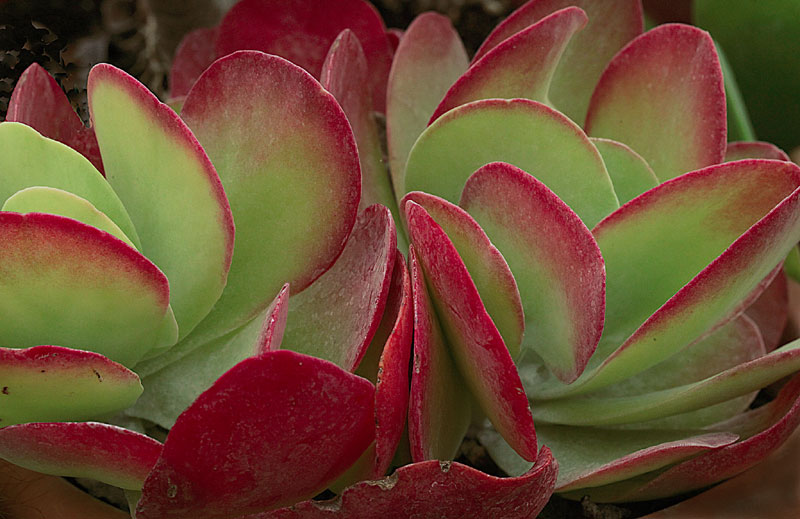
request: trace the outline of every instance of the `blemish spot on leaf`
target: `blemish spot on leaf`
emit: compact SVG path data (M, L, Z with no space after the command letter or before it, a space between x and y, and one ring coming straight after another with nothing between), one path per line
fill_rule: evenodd
M396 485L398 481L398 477L396 473L394 473L391 475L377 480L367 481L363 482L372 486L377 486L386 491L390 490Z
M341 508L342 504L341 496L338 496L332 499L324 501L311 501L312 505L316 508L322 511L327 512L339 512Z
M103 382L103 378L99 372L95 369L92 370L96 377L98 378L99 382Z
M452 463L451 461L439 461L440 468L443 473L447 473L450 470Z
M4 386L2 389L2 394L7 395L9 394L9 390L8 386Z
M177 486L173 484L168 487L167 494L168 498L172 499L176 497L177 495Z

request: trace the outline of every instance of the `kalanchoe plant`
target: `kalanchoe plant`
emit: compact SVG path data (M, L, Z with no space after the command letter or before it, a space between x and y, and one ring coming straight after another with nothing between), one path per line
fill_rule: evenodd
M367 2L242 0L216 28L190 34L177 54L171 80L177 115L127 74L104 64L93 69L88 86L93 128L82 127L51 78L35 65L21 79L0 132L3 256L0 289L8 293L1 348L0 457L40 472L89 477L126 489L136 518L233 517L534 517L554 490L570 498L617 502L659 498L701 488L743 471L777 447L800 422L800 383L794 378L767 404L750 409L756 391L800 369L797 342L777 348L786 316L786 283L780 264L800 237L800 169L769 143L726 143L726 88L714 44L705 32L683 25L663 25L643 34L639 0L530 0L491 33L470 63L458 36L443 16L424 13L397 39ZM508 478L497 478L452 461L470 426ZM163 444L143 434L149 423L170 430ZM373 112L385 112L387 161ZM328 487L341 495L330 502L309 500Z

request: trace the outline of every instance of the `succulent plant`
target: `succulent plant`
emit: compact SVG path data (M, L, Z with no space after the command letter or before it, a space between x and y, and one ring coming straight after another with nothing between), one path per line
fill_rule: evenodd
M555 491L568 498L620 502L656 499L706 487L749 468L781 444L800 422L800 379L790 379L769 403L753 405L757 391L800 370L800 342L778 346L786 319L784 260L800 238L800 170L774 145L758 142L727 143L726 89L733 88L707 32L674 23L644 32L639 0L530 0L491 33L471 61L447 18L423 13L402 33L388 31L374 9L363 0L295 2L243 0L215 27L190 34L177 53L171 78L174 113L131 77L107 64L95 67L88 84L93 127L84 129L50 76L34 65L22 76L0 131L5 206L0 214L7 322L0 328L4 406L0 410L0 458L43 473L91 477L125 489L136 517L534 517ZM499 478L453 461L470 429L508 477ZM163 444L145 435L150 423L170 431ZM330 501L310 500L328 487L340 495ZM385 154L381 131L373 112L385 112Z

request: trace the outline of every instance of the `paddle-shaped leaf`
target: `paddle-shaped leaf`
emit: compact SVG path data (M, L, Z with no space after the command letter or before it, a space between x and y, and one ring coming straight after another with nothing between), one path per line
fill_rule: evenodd
M610 425L651 420L707 407L757 390L800 370L800 342L795 341L762 357L736 366L699 382L645 394L610 398L565 399L540 402L534 412L536 418L552 423L575 425Z
M287 1L283 0L244 0L239 2L229 11L220 24L217 43L217 56L221 57L238 50L258 50L283 57L305 69L319 79L323 63L330 46L343 29L351 29L363 47L369 71L368 81L374 108L382 113L385 109L385 94L392 54L381 17L375 8L364 0L340 0L333 2L318 0Z
M519 358L525 325L525 318L516 281L503 256L489 239L484 231L470 215L459 207L438 197L418 192L412 192L405 196L401 205L410 200L420 205L446 233L458 253L477 289L483 304L496 326L513 359Z
M209 311L219 297L225 284L233 250L234 227L229 205L218 176L205 153L181 119L134 78L109 65L101 64L92 69L88 83L89 103L109 182L125 204L140 234L142 244L141 251L165 272L170 282L170 302L179 326L179 337L185 337Z
M416 17L404 34L393 60L387 88L386 128L390 170L397 199L402 198L406 160L413 144L426 127L431 115L452 83L467 69L468 59L462 41L448 18L438 13L428 12Z
M358 39L352 31L345 29L332 44L322 68L320 80L322 86L335 97L345 113L352 128L356 140L361 168L361 196L359 211L379 202L390 209L395 221L400 221L399 214L390 179L383 157L383 152L377 124L372 112L370 92L368 86L369 71L362 47Z
M575 213L540 181L516 167L503 163L491 163L481 168L468 179L460 203L477 221L490 237L508 263L519 287L526 323L525 345L538 353L552 372L566 383L576 379L584 369L596 347L603 329L605 278L603 261L594 238Z
M375 478L383 476L389 468L407 422L409 397L409 364L413 332L413 306L410 275L403 256L400 252L396 250L392 281L382 321L370 347L383 345L376 373L375 415L376 439L374 463L371 476ZM380 339L380 343L375 343L375 338Z
M508 442L524 458L531 461L536 459L536 435L529 405L512 358L499 333L482 303L474 283L452 243L442 229L422 207L409 200L404 206L411 241L418 255L422 274L430 289L432 305L440 322L452 357L465 383L482 410Z
M331 501L306 501L289 508L246 517L242 519L381 519L388 517L399 519L413 519L421 517L435 517L441 519L500 517L507 519L524 519L535 517L549 500L556 478L557 464L549 450L545 446L540 453L535 466L524 475L516 478L501 478L490 476L468 466L453 462L426 461L399 468L393 475L380 480L363 482L346 489L341 496Z
M396 237L393 220L388 210L379 204L366 209L360 216L341 255L333 266L310 287L290 300L288 320L282 347L288 349L330 361L349 371L355 370L365 353L382 317L388 293L395 261Z
M412 242L409 252L414 308L413 372L411 381L408 426L411 456L414 461L435 459L448 460L454 458L467 430L471 417L471 403L469 391L449 353L445 338L428 293L427 284Z
M182 414L170 432L159 459L145 482L141 498L136 509L136 517L141 519L158 518L227 518L284 506L309 498L322 490L356 460L374 439L374 388L369 382L344 371L329 362L288 351L272 351L239 363L224 375Z
M35 129L44 136L63 143L82 154L102 173L103 167L96 138L93 130L85 127L66 96L57 83L39 64L33 62L18 79L9 101L6 121L23 123Z
M160 443L147 436L104 423L81 422L77 423L30 423L0 428L0 457L20 466L43 473L62 476L91 478L111 485L133 490L141 489L143 482L159 457L162 447Z
M549 97L558 109L579 124L583 124L592 92L606 65L619 50L632 39L640 34L643 28L642 6L640 0L531 0L524 4L496 27L486 39L473 57L475 63L503 41L558 10L574 6L583 10L588 17L588 23L584 29L575 34L563 54L553 77Z
M74 150L60 143L44 137L31 128L20 123L0 123L0 168L4 172L0 179L0 198L4 201L17 192L30 187L50 187L63 190L85 199L112 220L135 245L139 249L139 238L128 214L122 203L103 177L84 157Z
M564 51L574 34L585 26L588 20L585 13L577 7L571 7L556 12L515 34L493 48L472 64L448 91L431 116L431 122L451 109L471 101L493 98L525 98L549 104L548 92L555 70Z
M599 153L580 128L563 115L540 103L524 99L506 100L489 100L471 102L452 110L432 123L419 138L411 151L406 168L405 184L400 192L421 191L436 195L456 204L468 177L482 166L490 162L501 161L512 164L535 176L573 209L587 226L592 226L618 207L617 199Z
M609 138L626 144L644 157L661 181L723 161L726 145L726 113L723 80L718 58L710 35L696 28L677 24L667 24L655 28L632 41L611 61L599 81L592 97L585 124L586 131L590 136Z
M593 360L594 365L604 362L599 372L584 373L584 381L596 388L623 379L659 362L693 341L731 315L785 256L800 236L800 222L794 210L800 196L800 168L790 163L764 160L750 160L722 164L691 173L663 184L625 205L593 230L605 260L607 277L606 320L604 334ZM663 252L654 256L654 249Z
M189 340L180 345L174 356L179 357L200 344L242 326L261 313L284 283L289 282L297 294L331 266L343 248L356 217L360 190L360 175L355 142L345 115L334 99L305 71L283 59L253 51L241 51L216 61L200 78L185 101L182 114L215 165L230 202L236 225L234 256L225 290L216 306Z
M38 346L25 349L0 348L0 427L29 422L42 422L64 420L84 420L123 409L136 401L143 389L136 374L103 356L95 353L54 346Z
M0 298L4 318L0 324L0 335L3 347L25 347L48 344L95 351L127 366L133 366L151 349L159 345L162 326L168 325L169 286L165 277L152 263L130 246L106 233L72 219L41 213L22 214L0 211Z

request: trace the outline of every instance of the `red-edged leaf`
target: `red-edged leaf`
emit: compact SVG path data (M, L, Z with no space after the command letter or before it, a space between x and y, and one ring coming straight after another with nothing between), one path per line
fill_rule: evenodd
M681 174L722 162L726 147L726 109L722 73L712 39L707 33L696 28L677 24L668 24L657 27L635 39L615 56L602 75L592 97L585 124L586 131L591 136L608 138L625 143L644 157L660 180L668 180Z
M374 387L368 381L347 373L329 362L288 351L273 351L242 361L224 375L182 414L170 432L160 457L146 481L136 512L137 518L226 518L288 505L311 497L323 489L357 459L374 439Z
M369 70L369 82L374 108L382 113L385 109L386 86L392 55L382 19L375 8L364 0L339 0L335 2L323 0L244 0L234 6L223 19L220 25L217 46L217 56L223 56L238 50L258 50L283 57L307 70L316 77L320 77L323 62L330 46L342 30L349 29L353 31L363 46Z
M503 256L493 244L475 220L463 209L441 198L421 192L412 192L405 196L401 204L410 200L422 206L426 211L445 232L457 251L477 289L483 304L501 335L505 344L514 359L519 359L525 327L525 317L516 281Z
M639 450L606 463L585 466L580 470L569 473L562 471L559 475L556 490L560 492L568 492L577 488L586 493L586 487L593 487L615 482L637 476L707 452L712 451L732 444L738 439L738 435L727 433L710 433L689 438L667 442ZM591 434L594 430L588 429L580 432ZM567 434L572 441L578 439ZM585 440L584 445L592 443ZM615 440L622 441L622 437Z
M103 166L97 141L93 130L85 126L72 107L67 97L55 81L40 65L33 63L21 75L10 98L6 120L10 122L20 122L32 127L45 136L63 143L81 153L102 173Z
M377 371L375 403L376 435L375 457L372 474L373 479L384 475L388 469L402 436L408 414L409 392L409 364L413 332L413 306L410 276L401 252L396 251L392 285L387 301L385 316L395 316L390 333L384 344Z
M370 75L362 47L358 39L351 30L345 29L334 41L323 64L320 80L321 84L336 98L348 118L356 140L362 173L360 211L377 202L391 209L394 220L399 222L399 214L390 179L383 157L383 153L377 124L372 111L368 79Z
M37 346L32 348L20 349L0 348L0 426L29 422L84 420L123 409L133 404L142 392L142 385L135 373L97 353L54 346Z
M755 158L789 161L791 160L785 152L771 143L759 141L751 142L743 141L731 142L727 144L724 160L726 162L745 159L757 159Z
M498 25L486 39L473 58L474 63L503 41L558 10L573 6L580 8L588 15L589 22L585 28L574 36L562 57L553 77L550 93L550 99L558 109L580 124L584 121L591 94L607 63L629 41L640 34L643 29L642 7L640 0L531 0L523 5Z
M421 269L430 288L433 305L443 328L450 352L461 374L476 400L497 429L514 449L525 459L532 461L536 458L536 436L530 408L516 368L507 347L481 301L475 285L452 243L442 229L422 207L409 200L404 206L411 240L419 257Z
M571 382L581 374L595 349L602 333L605 303L605 271L600 251L591 233L572 210L540 181L516 167L503 163L491 163L481 168L467 180L460 203L482 226L508 262L518 284L526 321L525 346L533 348L542 358L547 366L564 382Z
M413 343L413 372L411 381L408 426L409 440L412 460L417 461L435 459L448 460L454 458L466 432L471 419L471 400L469 392L450 355L441 328L430 299L424 275L420 267L413 242L409 250L410 259L414 314Z
M290 286L287 282L282 288L274 300L266 310L260 334L257 340L258 353L279 350L287 324Z
M192 31L185 35L177 49L173 60L169 76L170 96L175 99L185 96L205 69L209 67L216 58L216 44L218 29L214 28L200 28Z
M396 238L394 224L389 210L379 204L369 207L359 216L349 240L337 262L329 270L307 289L290 300L288 322L282 347L331 361L348 371L353 371L361 360L380 323L389 290L395 258Z
M449 111L428 127L416 141L406 164L404 185L398 186L399 192L421 191L439 196L454 203L458 200L468 177L487 163L501 161L512 164L535 176L563 200L590 228L620 206L600 154L583 131L564 115L540 103L525 99L487 99L472 102Z
M393 57L398 47L401 40L404 35L404 31L402 29L394 28L390 28L385 32L388 40Z
M687 461L674 467L658 476L639 488L621 497L625 500L637 501L657 498L676 494L704 487L739 474L754 465L783 444L800 423L800 377L796 376L785 386L774 401L761 408L748 412L731 424L734 431L749 432L747 439ZM726 430L725 424L720 425L721 430Z
M187 126L168 106L162 103L142 84L122 70L107 64L99 64L92 68L87 85L90 110L101 149L109 183L123 202L139 234L142 252L164 271L170 282L170 301L179 329L179 337L184 337L208 314L219 298L225 286L234 248L234 224L229 203L219 178L209 158Z
M788 319L788 283L784 272L779 272L754 303L750 305L745 312L757 325L762 335L767 352L774 350L779 344Z
M387 89L386 129L390 170L397 199L402 198L406 160L413 144L426 127L431 115L448 89L468 67L468 58L462 42L448 17L428 11L415 18L403 36L392 63Z
M304 289L330 267L341 252L356 218L360 189L360 172L355 142L345 115L334 99L305 71L281 58L254 51L241 51L218 60L202 75L186 99L182 115L214 163L228 197L236 224L234 255L226 287L216 306L190 337L161 357L148 361L146 373L152 373L204 343L240 327L261 313L285 282L289 282L296 293Z
M657 363L733 316L742 303L785 256L800 236L800 215L793 212L800 201L800 168L790 163L759 159L722 164L688 174L663 184L632 201L600 223L593 231L604 257L608 282L605 331L595 358L603 363L598 372L586 373L584 381L597 388L622 379ZM660 255L660 262L652 262L652 250L671 251ZM622 342L622 346L608 356Z
M42 473L63 476L91 478L111 485L138 491L160 454L163 445L147 436L108 424L88 422L75 423L31 423L0 428L0 457L17 465Z
M537 516L551 496L557 472L557 463L546 446L540 453L535 466L524 475L516 478L499 478L487 475L473 468L454 462L429 461L401 467L392 475L381 480L363 482L346 489L341 497L331 501L307 501L289 508L247 517L242 519L317 519L336 518L359 519L382 519L388 517L395 519L435 518L440 519L482 518L527 519Z
M132 366L157 345L160 330L167 317L170 289L166 277L155 265L127 244L105 232L72 219L48 214L0 212L0 306L4 317L0 322L1 347L25 347L48 344L95 351L127 366Z
M571 7L552 14L510 37L489 51L477 61L453 84L435 110L429 123L451 109L471 101L492 98L526 98L547 103L550 84L559 61L572 36L586 25L588 20L585 13L577 7Z

